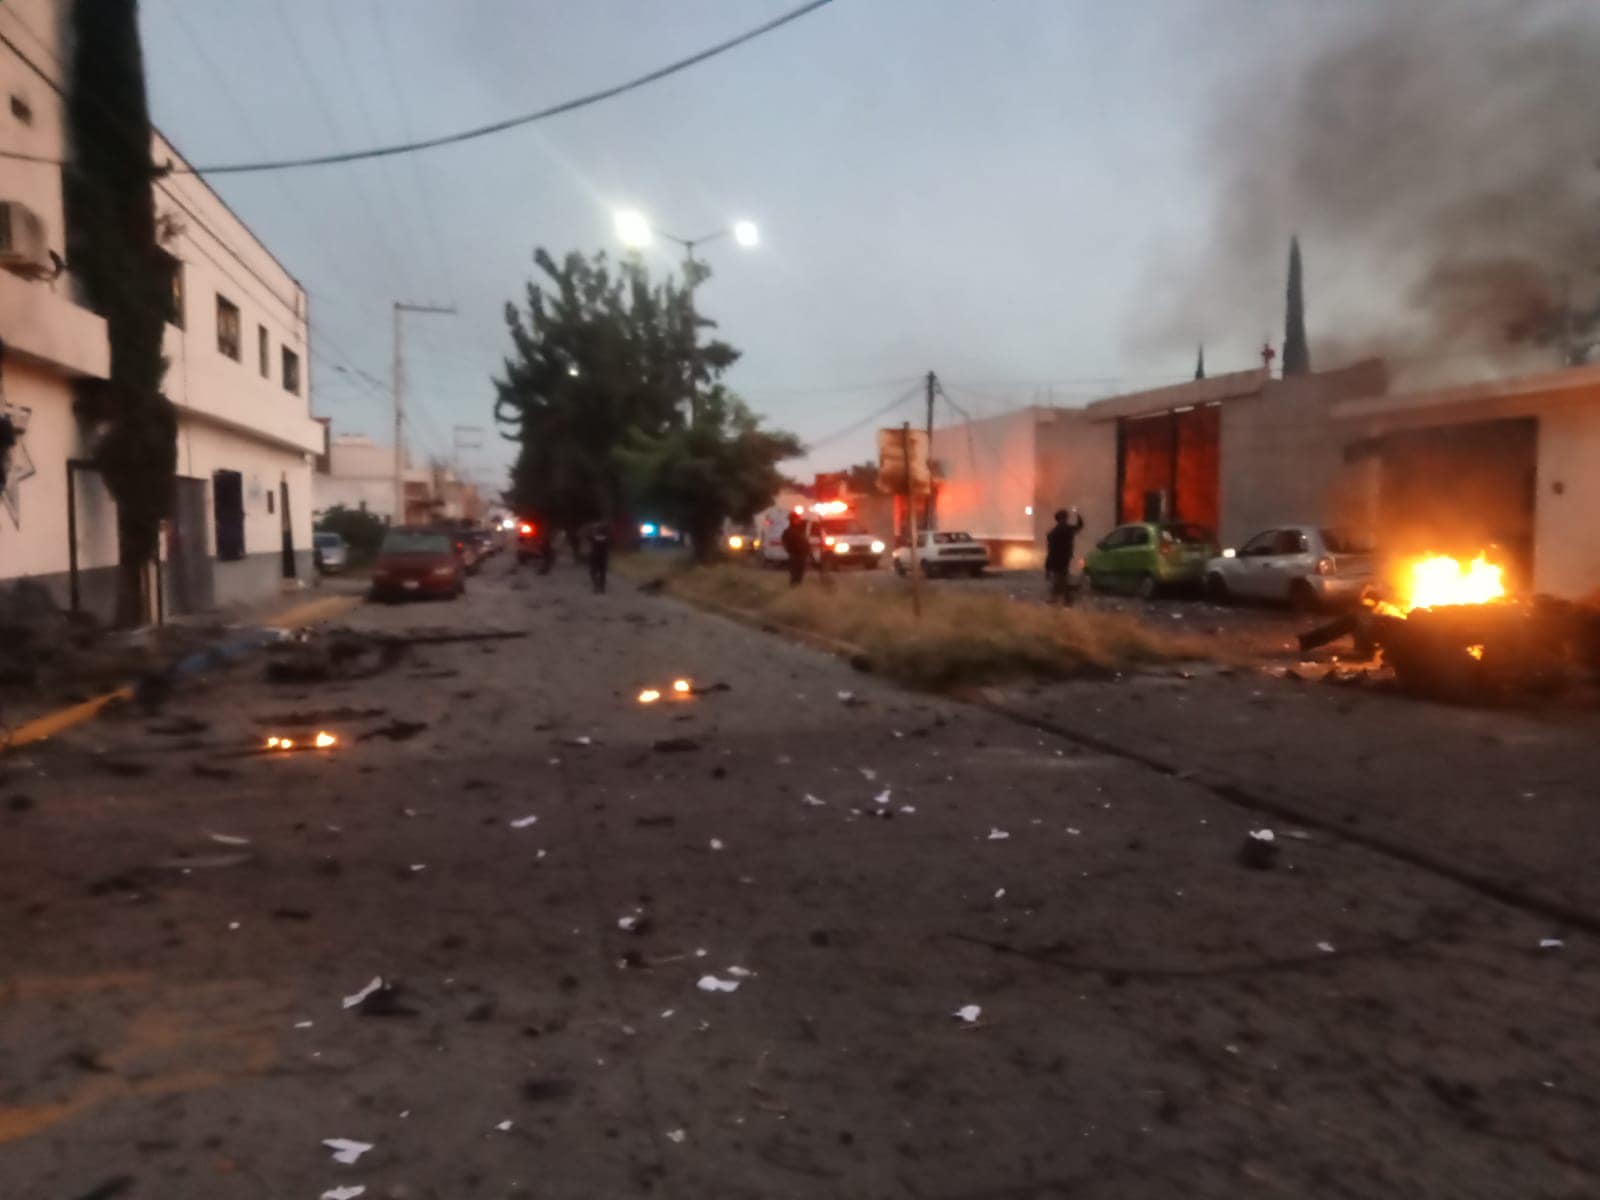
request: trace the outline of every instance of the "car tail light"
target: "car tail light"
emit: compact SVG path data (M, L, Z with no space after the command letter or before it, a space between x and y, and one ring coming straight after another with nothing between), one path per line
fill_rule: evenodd
M1327 576L1335 573L1335 563L1330 557L1324 556L1317 561L1316 570L1319 575Z
M831 546L835 544L835 537L831 536L825 536L823 540L825 545Z
M520 525L519 532L523 535L532 535L534 532L534 526L530 523L525 522Z

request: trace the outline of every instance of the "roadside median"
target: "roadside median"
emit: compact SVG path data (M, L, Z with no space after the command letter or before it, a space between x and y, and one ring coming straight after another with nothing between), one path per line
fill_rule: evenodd
M1215 656L1215 645L1196 637L1156 632L1131 615L1020 603L1005 596L926 588L920 618L913 613L908 585L869 590L846 587L824 575L809 577L803 586L791 589L785 577L736 564L671 569L661 577L663 590L686 601L815 642L875 672L913 687L940 690L1032 677L1062 679Z

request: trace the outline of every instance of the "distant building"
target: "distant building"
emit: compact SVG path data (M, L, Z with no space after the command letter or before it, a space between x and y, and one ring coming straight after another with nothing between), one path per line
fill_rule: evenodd
M319 517L335 506L372 513L388 524L395 521L395 459L393 446L377 443L367 436L346 434L330 436L326 470L319 470L313 480L314 514ZM440 463L418 466L407 462L403 471L404 509L400 524L423 525L444 522L477 524L485 517L486 507L477 487L459 479L452 469Z
M158 616L261 601L311 572L311 463L323 451L324 429L310 418L310 351L305 290L199 176L175 172L153 182L160 246L172 271L171 305L163 343L168 365L162 388L179 410L176 505L163 537L159 566L147 581L150 611ZM74 414L74 382L106 378L110 365L104 320L89 310L70 271L49 277L50 252L65 255L66 234L60 170L45 163L8 161L0 185L9 248L0 263L0 335L8 350L0 370L3 410L21 430L0 504L0 582L27 576L48 586L63 604L107 618L112 612L118 554L114 503L91 460L93 435ZM67 158L63 100L8 48L0 48L0 86L12 99L0 122L7 148L53 160ZM0 8L0 27L65 86L60 0L10 0ZM151 148L155 163L184 161L158 133Z

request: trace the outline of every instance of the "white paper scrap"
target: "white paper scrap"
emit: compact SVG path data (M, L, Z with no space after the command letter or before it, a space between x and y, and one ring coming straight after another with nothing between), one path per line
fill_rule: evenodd
M962 1022L969 1023L976 1022L980 1016L982 1011L980 1006L973 1004L963 1006L952 1014Z
M880 805L888 805L891 800L891 789L887 788L874 797L876 803Z
M520 818L514 819L509 822L510 827L517 829L527 828L537 823L538 819L537 815L529 815Z
M722 992L731 993L736 991L740 985L739 980L724 980L710 974L700 977L697 983L699 990L710 992Z
M244 837L213 832L208 835L211 840L219 844L231 846L245 846L251 844L250 839Z
M381 977L374 977L369 983L354 994L344 997L342 1003L343 1008L347 1009L354 1008L369 996L381 989L384 985Z
M1316 945L1319 950L1324 953L1335 953L1335 948L1332 943L1325 941L1319 941Z
M709 844L710 849L714 851L719 851L724 849L724 844L719 838L711 838Z
M1544 949L1558 949L1564 947L1564 940L1557 938L1541 938L1539 944L1539 948Z
M1249 836L1254 839L1260 841L1270 843L1275 840L1274 832L1268 828L1264 828L1259 830L1253 830L1249 832Z
M342 1138L323 1139L322 1144L332 1150L334 1161L344 1164L354 1164L367 1152L373 1148L373 1144Z
M675 1144L682 1144L686 1138L686 1132L682 1129L675 1129L666 1132L666 1137Z
M320 1200L353 1200L365 1194L366 1188L362 1185L337 1187L324 1191L321 1195Z
M1009 832L996 828L992 827L987 837L987 840L1007 840L1010 836Z
M495 1128L499 1131L504 1132L510 1131L513 1126L513 1122L510 1120L504 1120L497 1124Z
M825 806L826 801L808 793L803 796L802 801L805 805L816 807Z
M859 767L859 771L868 782L875 781L878 773L873 769L865 767Z
M741 966L735 966L727 967L726 972L729 976L737 978L747 978L753 976L754 972Z

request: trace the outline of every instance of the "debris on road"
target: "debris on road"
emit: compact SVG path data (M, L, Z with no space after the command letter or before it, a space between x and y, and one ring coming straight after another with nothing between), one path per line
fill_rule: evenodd
M701 747L698 740L687 737L671 737L673 738L657 739L653 744L653 748L656 752L667 753L695 751Z
M327 1190L321 1194L320 1200L355 1200L365 1194L367 1188L362 1185L353 1185L354 1186L337 1187Z
M682 1144L686 1139L686 1132L682 1128L667 1131L665 1135L669 1140L676 1144Z
M1011 835L1006 831L993 826L987 836L987 840L993 841L1009 839Z
M866 767L859 767L858 769L864 778L869 782L875 781L877 777L877 773L874 769Z
M322 1145L332 1150L334 1161L347 1165L356 1163L363 1155L373 1149L373 1144L342 1138L322 1139Z
M891 801L891 789L887 788L874 797L875 803L881 806L888 805Z
M1315 945L1319 951L1330 954L1335 953L1335 948L1332 943L1325 941L1320 941Z
M1275 833L1270 829L1250 830L1244 843L1240 846L1237 857L1240 865L1253 869L1262 870L1268 869L1275 865L1280 849L1276 842Z
M725 848L725 844L718 838L711 838L709 844L710 849L714 851L719 851Z
M802 802L808 806L817 807L825 806L827 802L809 793L802 795Z
M981 1006L974 1004L967 1004L956 1010L952 1015L962 1022L970 1024L978 1020L982 1012Z
M535 824L539 819L537 815L529 815L509 821L509 826L514 829L521 829L530 827Z
M1544 950L1555 949L1559 949L1564 947L1564 940L1557 938L1541 938L1539 944L1539 948Z
M370 996L376 993L385 986L382 977L374 977L368 984L354 993L343 998L342 1007L348 1010L361 1004Z
M251 844L250 839L244 837L212 832L207 834L210 840L222 845L235 846L246 846Z
M510 1120L503 1120L495 1126L496 1130L503 1132L509 1132L513 1127L514 1123Z
M738 979L725 980L709 974L700 978L697 983L698 990L715 993L717 992L730 993L737 991L741 983Z

